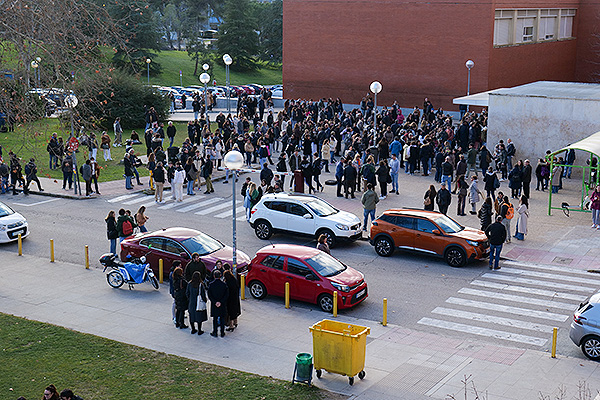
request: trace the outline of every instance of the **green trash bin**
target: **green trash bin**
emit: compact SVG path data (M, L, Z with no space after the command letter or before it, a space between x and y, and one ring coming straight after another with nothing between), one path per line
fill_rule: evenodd
M306 382L310 383L312 379L312 366L313 358L311 354L307 353L299 353L296 357L295 377L294 381Z

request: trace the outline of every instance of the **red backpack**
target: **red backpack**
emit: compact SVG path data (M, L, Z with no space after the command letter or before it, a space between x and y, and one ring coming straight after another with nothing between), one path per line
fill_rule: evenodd
M133 232L133 225L129 219L126 219L122 224L122 230L124 235L128 236L132 234Z

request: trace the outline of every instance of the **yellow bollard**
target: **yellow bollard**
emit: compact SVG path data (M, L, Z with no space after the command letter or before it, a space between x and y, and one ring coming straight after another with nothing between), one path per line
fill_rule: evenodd
M163 268L164 270L163 262L163 258L159 259L159 283L162 284L163 282Z
M89 269L89 247L87 244L85 247L85 268L88 269Z
M245 300L245 275L241 275L240 277L241 281L240 285L241 291L241 300Z
M21 234L18 234L18 255L21 256L22 256L22 238Z
M387 326L387 298L384 298L383 301L383 319L382 324L383 326Z
M50 260L52 263L55 262L54 251L54 240L52 239L50 239Z
M289 282L286 282L285 285L285 308L288 309L290 308L289 301L290 303L290 298L289 294L290 286Z
M334 291L333 294L333 317L337 317L338 306L337 305L338 299L338 295L337 291Z
M556 328L553 328L552 348L551 358L556 358L556 354L557 338L557 334L558 328L554 327Z

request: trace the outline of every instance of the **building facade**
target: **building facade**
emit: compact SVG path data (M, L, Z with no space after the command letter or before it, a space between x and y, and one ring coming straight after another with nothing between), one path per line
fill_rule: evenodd
M445 0L284 0L283 79L286 98L303 98L340 97L345 103L357 103L368 93L370 83L375 80L382 82L383 90L378 96L378 104L391 104L396 99L401 106L421 105L425 96L436 106L451 110L457 109L451 99L467 93L467 60L474 60L474 66L471 71L470 93L505 87L510 87L540 80L593 82L600 67L600 40L594 35L600 31L600 3L596 0L533 0L484 2L461 0L449 2Z

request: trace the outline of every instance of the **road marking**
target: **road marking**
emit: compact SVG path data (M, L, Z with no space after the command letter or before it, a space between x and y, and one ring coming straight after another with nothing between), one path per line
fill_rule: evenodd
M487 323L492 323L517 328L531 330L545 333L549 333L553 332L553 327L548 325L539 324L526 321L519 320L471 312L459 310L450 309L442 307L436 307L431 313L476 321Z
M233 215L233 209L230 209L222 213L218 214L213 217L217 218L223 218L228 217ZM237 207L236 210L236 214L244 216L245 214L245 208L243 207ZM239 217L235 218L238 219L239 219Z
M567 320L570 316L547 312L534 310L491 303L464 299L460 298L451 297L446 300L447 303L471 307L502 312L524 316L563 322Z
M219 198L212 198L205 201L201 201L197 203L195 203L186 207L181 208L176 210L178 212L186 212L191 211L204 206L223 200Z
M538 264L526 262L519 262L508 260L503 261L503 265L519 266L524 267L528 267L536 269L551 271L562 272L576 274L581 275L592 276L592 274L586 270L558 266Z
M146 195L142 196L144 197L138 198L124 202L121 204L127 205L131 205L147 201L153 197L151 197Z
M559 298L563 299L576 301L581 302L587 299L587 296L575 295L575 294L559 292L548 290L525 287L521 286L511 285L500 283L490 282L478 280L475 280L470 283L473 285L479 286L487 288L532 294L554 298Z
M61 199L57 198L52 198L54 199L50 199L34 203L29 204L19 203L14 203L12 204L22 206L26 207L29 207L56 201Z
M530 336L485 328L484 328L434 319L428 318L423 318L417 322L421 324L440 328L473 334L481 336L485 336L515 342L533 345L542 346L547 342L547 339L538 338Z
M466 288L462 288L457 293L489 298L507 301L518 302L527 304L540 305L538 306L569 310L573 311L576 307L576 305L572 304L543 299L539 299L502 293Z
M495 279L515 283L527 284L548 287L570 291L585 292L596 292L598 289L589 287L568 285L559 283L522 278L511 276L503 275L496 273L487 273L482 276L485 278Z
M124 195L108 200L106 200L110 203L114 203L118 202L135 197L139 196L141 194L137 193L136 194L132 194Z
M559 275L548 273L517 269L512 268L508 268L501 271L504 273L510 273L510 274L527 276L539 278L544 278L549 279L567 281L565 282L579 283L596 285L600 288L600 280L584 278L563 275Z
M232 205L227 202L220 204L207 209L205 209L195 213L197 215L206 215L214 212L218 210L222 209L226 207L230 207Z
M193 200L195 200L196 199L192 196L187 196L189 197L183 198L181 202L175 201L177 200L172 200L172 202L160 207L157 208L160 209L170 209L180 205L188 203Z

